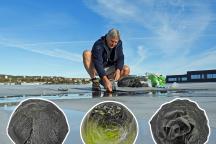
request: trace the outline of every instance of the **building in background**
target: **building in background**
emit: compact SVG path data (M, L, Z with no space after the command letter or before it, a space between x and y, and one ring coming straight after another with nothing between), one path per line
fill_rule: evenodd
M167 75L166 78L166 82L169 83L178 82L176 83L192 82L216 82L216 69L212 69L214 70L206 70L192 71L188 71L187 74L181 75Z

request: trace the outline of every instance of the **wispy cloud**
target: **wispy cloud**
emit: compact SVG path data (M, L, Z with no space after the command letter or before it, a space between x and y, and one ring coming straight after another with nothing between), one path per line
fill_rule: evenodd
M91 40L84 40L82 41L53 41L55 42L51 41L52 42L48 41L50 42L44 42L30 43L26 43L25 45L33 46L48 45L66 45L70 44L68 45L75 44L79 44L92 43L95 41Z
M41 48L43 49L28 48L30 47L26 48L28 47L19 47L19 48L32 52L44 55L53 57L60 58L72 61L73 62L78 62L78 63L82 62L82 59L80 54L72 53L64 50L58 49L52 49L52 50Z
M28 56L34 53L26 63L28 65L32 65L32 63L38 60L49 59L46 64L50 66L50 71L56 71L57 68L60 73L67 70L69 75L81 71L86 73L82 64L82 51L86 49L90 49L95 40L99 37L104 28L116 27L121 31L125 55L125 63L132 67L132 74L143 74L146 72L156 72L164 74L180 73L184 73L188 70L205 69L216 68L215 62L216 30L216 16L215 12L216 2L211 0L140 0L131 1L127 0L83 0L86 5L84 7L83 2L79 1L72 3L68 1L58 2L54 2L52 6L48 3L38 3L32 2L28 3L24 2L20 5L8 3L0 6L0 17L2 21L0 25L0 48L8 54L10 52L2 47L10 48L16 51L21 51ZM1 68L10 72L13 65L20 65L15 63L9 65L11 59L8 59L8 63ZM19 53L11 52L11 57L21 61ZM23 71L28 71L29 68L23 66ZM45 66L37 66L43 71ZM86 23L86 19L90 19L93 21ZM53 61L49 61L50 59L55 61L55 66L53 66ZM28 7L24 7L24 4L28 4ZM72 41L76 39L82 41ZM5 53L1 53L3 57ZM13 71L18 72L19 70Z
M74 62L80 63L82 62L82 58L81 54L77 53L73 53L65 50L57 47L61 47L61 45L68 45L72 46L72 44L77 43L89 43L89 41L80 41L62 42L53 42L35 43L29 43L27 44L9 40L7 39L1 38L0 43L1 46L4 47L11 47L20 49L35 53L44 55L54 57L68 60Z
M209 58L205 58L205 56L198 52L194 55L202 57L199 62L197 59L193 59L188 55L196 49L195 44L201 39L206 36L209 36L205 32L209 25L212 24L214 15L209 7L209 3L200 0L196 1L192 1L178 0L174 1L170 0L156 1L158 0L142 0L136 1L122 0L116 1L112 0L108 2L104 0L93 0L89 1L85 1L88 7L98 14L102 16L113 23L124 24L124 28L126 23L130 22L129 28L124 31L130 31L138 26L140 27L140 33L142 33L143 37L134 37L133 34L128 34L126 40L130 40L132 44L134 39L135 41L141 40L137 44L138 49L137 50L138 54L136 53L135 57L139 56L139 60L136 64L136 71L153 70L164 72L164 68L167 68L167 71L174 70L178 67L188 63L194 61L192 66L196 69L196 65L201 65L206 62L211 61L214 57ZM154 62L154 66L149 65L142 69L144 63L144 59L148 61L151 57L150 54L147 58L145 53L152 53L151 49L156 49L161 56L157 58L158 62ZM139 46L148 42L148 45L144 48ZM167 64L160 64L163 62L167 62ZM148 34L144 33L148 32ZM190 66L187 67L189 69Z
M202 70L207 68L210 67L213 69L216 69L216 56L215 58L216 54L216 47L215 47L211 49L210 49L206 52L200 54L194 57L190 58L190 62L185 62L181 63L182 67L177 68L177 69L173 71L175 72L188 70L193 70L195 69Z
M143 65L143 64L136 68L137 73L142 74L143 74L144 71L149 72L155 72L155 73L159 72L165 75L170 74L184 74L187 72L185 71L194 70L199 70L212 69L216 69L216 62L215 64L216 59L215 54L216 56L216 47L214 47L210 49L202 52L202 53L195 55L187 57L175 56L171 58L167 59L166 58L162 59L155 58L159 60L153 63L149 62L149 64L147 64Z
M137 53L136 62L133 66L135 69L140 66L140 63L141 65L146 58L147 60L148 53L146 49L145 49L143 45L139 45L137 48Z
M84 0L84 1L88 7L100 15L106 18L110 19L115 22L121 22L135 16L137 12L136 13L137 9L136 6L135 6L131 4L131 5L123 0L117 0L119 1L113 0L109 0L109 2L106 0Z
M155 38L159 39L157 46L166 54L172 54L177 51L183 47L194 42L205 29L208 25L211 19L211 15L208 9L208 5L203 2L199 1L203 5L193 5L193 2L184 2L183 0L179 0L174 2L169 0L161 1L151 1L147 0L139 1L133 2L135 1L120 0L118 1L112 0L108 2L105 0L93 0L86 2L90 8L99 14L110 20L113 20L114 22L125 23L125 19L143 26L143 28L150 30L154 35Z

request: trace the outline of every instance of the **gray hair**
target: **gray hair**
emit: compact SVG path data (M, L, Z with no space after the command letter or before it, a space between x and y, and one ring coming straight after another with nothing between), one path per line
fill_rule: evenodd
M109 30L107 34L107 37L112 38L116 38L117 37L120 41L120 34L119 30L113 28Z

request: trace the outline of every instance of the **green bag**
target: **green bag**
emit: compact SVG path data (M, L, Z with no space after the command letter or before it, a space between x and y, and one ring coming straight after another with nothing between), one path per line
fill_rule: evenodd
M152 87L164 87L166 83L165 77L161 75L157 75L152 73L148 74L147 75L148 79L151 80Z

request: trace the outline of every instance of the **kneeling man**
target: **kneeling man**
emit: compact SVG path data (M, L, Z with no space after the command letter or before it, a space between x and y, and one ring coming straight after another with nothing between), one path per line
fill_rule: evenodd
M124 65L124 56L123 51L122 42L120 38L120 34L118 30L116 29L110 29L106 35L101 37L100 39L95 42L93 46L91 51L87 50L83 52L83 62L86 70L90 76L92 81L92 89L95 90L100 90L100 86L99 81L95 78L98 74L102 81L104 86L108 92L112 92L112 85L111 80L115 80L116 81L125 76L128 76L130 72L130 68L126 65Z

